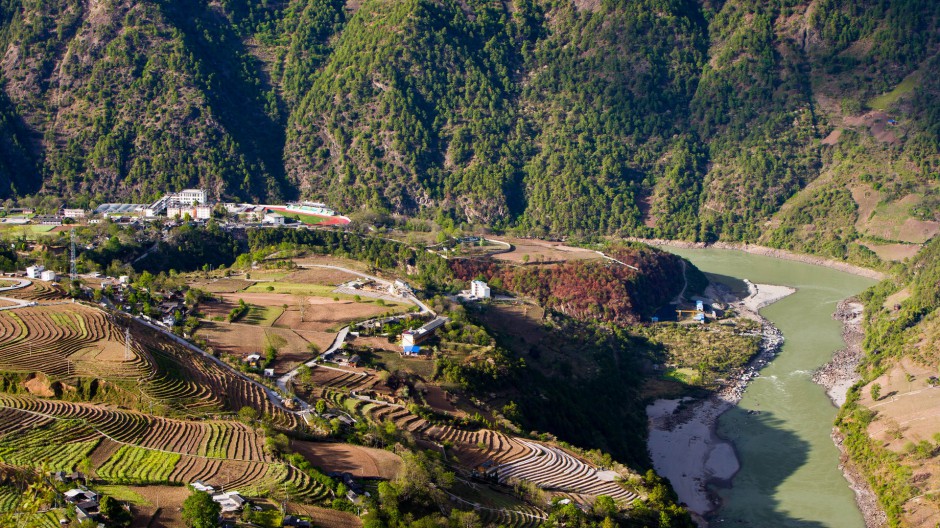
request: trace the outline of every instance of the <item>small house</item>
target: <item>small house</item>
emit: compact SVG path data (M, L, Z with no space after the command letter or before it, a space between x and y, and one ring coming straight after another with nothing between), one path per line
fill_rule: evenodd
M261 359L261 356L258 354L251 354L244 357L242 361L252 366L257 366Z
M264 377L272 378L275 377L275 372L273 368L265 368L263 372Z
M44 281L53 282L57 280L57 275L55 271L51 270L45 270L40 273L40 279Z
M312 526L311 521L304 520L292 515L288 515L283 518L282 525L283 527L304 528L311 528Z
M213 501L219 503L223 513L235 512L244 508L248 501L237 492L233 491L232 492L218 493L212 496Z
M189 485L195 490L198 491L206 492L211 494L215 491L214 487L205 483L200 480L196 480Z

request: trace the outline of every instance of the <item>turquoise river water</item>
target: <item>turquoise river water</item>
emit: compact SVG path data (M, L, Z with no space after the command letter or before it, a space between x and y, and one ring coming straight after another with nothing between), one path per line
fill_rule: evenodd
M729 488L719 490L723 503L712 525L726 527L861 528L864 523L848 484L838 467L838 452L829 435L837 410L820 387L811 380L813 371L831 359L832 353L844 345L841 334L841 323L831 318L839 301L859 293L872 284L872 280L819 266L728 250L663 248L685 257L706 273L722 276L731 284L742 278L761 283L791 286L797 289L796 293L761 310L761 314L774 323L784 335L785 341L781 352L748 387L738 407L721 416L718 426L718 434L734 443L741 465Z

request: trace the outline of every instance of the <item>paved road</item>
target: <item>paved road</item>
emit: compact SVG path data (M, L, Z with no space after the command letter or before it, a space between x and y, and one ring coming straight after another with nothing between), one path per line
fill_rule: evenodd
M349 332L349 325L339 331L331 346L324 351L317 357L303 364L309 367L313 367L318 360L342 347ZM299 365L277 379L276 383L279 389L285 393L288 393L288 385L291 379L295 377L299 371L301 365ZM302 406L306 409L306 402L302 402Z
M0 311L22 308L36 305L36 302L7 297L0 297L0 300L13 303L13 306L8 306L0 307ZM2 280L7 281L17 281L19 284L0 288L0 292L9 291L20 289L31 285L32 281L25 279L3 277Z

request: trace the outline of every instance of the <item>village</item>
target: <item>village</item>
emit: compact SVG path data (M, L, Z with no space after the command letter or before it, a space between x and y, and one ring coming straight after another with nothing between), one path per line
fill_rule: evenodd
M39 214L33 208L18 208L0 209L0 226L43 226L50 229L70 225L92 225L106 221L117 223L153 222L160 219L172 221L203 222L216 218L247 226L324 225L347 225L350 219L341 215L323 203L311 202L295 202L266 205L213 201L204 189L185 189L179 192L167 194L150 204L122 203L104 203L92 209L61 207L54 213Z

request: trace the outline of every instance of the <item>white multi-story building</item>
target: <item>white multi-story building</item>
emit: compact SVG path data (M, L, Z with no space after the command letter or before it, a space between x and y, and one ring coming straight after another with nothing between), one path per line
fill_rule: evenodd
M205 204L207 201L207 195L205 190L201 189L186 189L176 194L176 200L182 204L191 204L195 203L200 204Z
M477 280L473 280L471 283L471 287L470 292L473 297L480 299L486 299L491 297L491 291L489 287L486 282L481 281Z
M62 215L67 218L84 218L86 215L86 211L83 209L71 209L65 208L67 209L63 209Z
M33 279L40 279L41 273L45 270L44 266L40 265L31 266L26 268L27 277Z
M208 206L198 206L194 207L185 205L175 205L167 208L167 218L173 218L178 217L182 219L185 215L189 214L192 219L201 220L207 220L211 218L212 208Z

